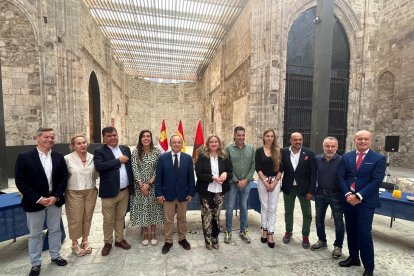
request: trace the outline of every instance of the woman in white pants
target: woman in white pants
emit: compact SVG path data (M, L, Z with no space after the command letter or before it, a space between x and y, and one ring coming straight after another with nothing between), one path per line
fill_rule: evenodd
M275 244L273 239L273 235L275 227L276 213L276 209L279 197L281 185L280 179L282 174L281 161L281 149L277 146L275 131L272 129L267 129L263 134L263 147L261 147L256 150L255 165L259 178L257 187L261 204L261 226L262 228L261 243L267 243L270 248L273 248Z

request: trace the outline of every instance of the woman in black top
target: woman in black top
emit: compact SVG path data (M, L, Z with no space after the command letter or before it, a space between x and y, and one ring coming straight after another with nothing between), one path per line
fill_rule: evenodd
M261 224L262 230L261 243L267 243L270 248L274 248L273 232L274 234L276 215L276 209L279 197L281 185L280 179L282 174L281 161L281 149L277 146L275 131L272 129L267 129L263 135L263 147L256 149L255 164L259 178L257 187L261 204Z
M219 137L213 134L212 136L208 137L205 144L204 153L199 155L195 165L195 169L197 180L196 191L199 192L200 198L202 224L203 232L207 249L211 250L213 248L218 249L219 247L218 239L219 229L219 217L223 202L225 193L230 190L229 181L232 177L232 168L230 159L226 158Z

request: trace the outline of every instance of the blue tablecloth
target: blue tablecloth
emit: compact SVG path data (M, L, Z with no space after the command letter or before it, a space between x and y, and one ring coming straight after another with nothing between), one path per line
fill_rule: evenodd
M406 197L412 194L407 193L402 193L402 199L396 199L392 197L392 193L388 192L381 192L380 195L380 201L381 207L376 209L375 213L382 215L388 216L393 218L397 218L407 220L414 221L414 202L408 201Z
M21 206L21 201L22 197L16 192L15 193L1 194L0 197L0 242L3 241L12 239L16 240L17 237L23 236L29 234L29 231L27 225L27 221L26 214ZM62 238L62 242L66 236L64 229L63 221L61 219ZM48 250L48 239L46 235L43 246L43 250ZM46 230L46 224L45 227Z
M21 195L20 197L16 191L16 193L2 194L0 197L0 241L3 241L11 239L15 239L20 236L26 235L30 232L27 227L26 214L23 210L20 204L21 202Z

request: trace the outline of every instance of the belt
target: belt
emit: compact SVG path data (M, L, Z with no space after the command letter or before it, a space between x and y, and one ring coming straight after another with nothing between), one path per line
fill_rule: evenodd
M125 188L120 189L120 191L123 191L127 189L129 187L125 187Z

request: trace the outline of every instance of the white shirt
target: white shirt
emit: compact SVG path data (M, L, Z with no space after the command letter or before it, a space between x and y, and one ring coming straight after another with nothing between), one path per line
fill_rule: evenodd
M121 163L120 172L120 189L122 189L126 188L129 184L128 178L125 165L124 163ZM119 158L122 154L123 155L118 145L115 148L108 146L112 151L115 157L115 158Z
M43 167L48 181L49 191L50 193L53 189L52 174L52 168L53 170L51 155L52 150L49 150L49 152L45 154L37 148L40 160Z
M219 172L218 157L216 156L217 157L210 156L211 171L212 175L217 177L219 176ZM217 182L213 180L208 186L208 191L214 193L218 193L222 192L222 185L218 184Z
M69 174L68 182L67 186L67 190L84 190L91 189L95 188L96 184L96 179L97 175L95 171L93 160L93 155L88 152L86 158L85 167L82 161L76 152L72 152L64 157L66 162Z
M369 151L369 149L367 149L364 153L363 151L364 154L362 158L363 161L365 157ZM358 159L358 157L359 152L357 149L356 151L356 163Z
M292 148L291 150L291 145L289 148L290 154L290 158L294 171L295 171L298 165L300 157L301 149L296 153L293 153ZM294 186L298 185L297 184L294 178L293 185Z
M175 153L171 151L172 157L172 161L174 165L175 156L173 155L177 154L178 164L178 168L180 165L180 156L181 152Z

